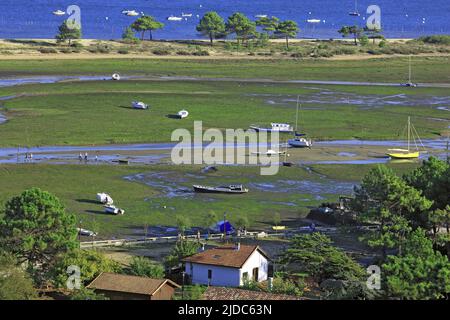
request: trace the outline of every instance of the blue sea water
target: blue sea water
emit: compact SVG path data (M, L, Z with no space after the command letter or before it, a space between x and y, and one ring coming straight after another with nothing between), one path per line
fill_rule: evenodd
M201 37L194 29L199 19L206 11L216 11L225 18L236 11L243 12L253 19L259 14L273 15L283 19L289 19L297 21L302 31L297 36L301 38L335 38L340 37L336 30L343 25L357 24L364 26L369 15L365 11L370 4L377 4L381 9L381 22L385 36L393 38L408 38L432 34L450 34L450 0L358 0L359 17L349 16L349 12L354 10L355 4L354 0L192 0L41 0L0 0L0 38L53 38L59 25L67 16L56 16L51 13L59 9L65 11L69 5L78 5L81 10L81 20L83 31L83 38L114 39L120 38L124 28L133 22L136 18L123 15L122 10L135 10L155 17L165 23L165 27L155 33L155 38L164 39L193 39ZM182 21L166 21L169 15L179 16L183 13L193 13L193 16ZM306 19L320 19L321 23L308 23Z

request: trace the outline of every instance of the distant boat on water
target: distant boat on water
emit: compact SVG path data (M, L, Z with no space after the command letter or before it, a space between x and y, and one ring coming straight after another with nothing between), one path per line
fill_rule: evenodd
M191 13L182 13L182 17L191 17L194 15Z
M355 0L355 7L354 11L350 11L349 14L351 16L360 16L360 13L358 12L357 5L357 0Z
M322 21L319 19L307 19L307 22L310 23L319 23Z
M140 14L135 10L125 10L123 11L122 12L122 13L128 16L137 16Z
M180 21L184 19L181 17L174 16L170 16L166 19L169 21Z
M266 14L258 14L254 16L256 17L254 18L266 18L269 16Z
M64 11L60 10L55 10L57 11L53 11L53 14L57 16L62 16L66 14Z

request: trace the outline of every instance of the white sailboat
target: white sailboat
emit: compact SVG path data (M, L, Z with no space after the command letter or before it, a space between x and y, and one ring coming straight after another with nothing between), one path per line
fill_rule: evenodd
M60 10L55 10L57 11L53 11L52 13L57 16L62 16L66 14L64 11Z
M184 19L181 17L174 16L170 16L166 19L169 21L180 21Z
M411 62L411 54L409 57L409 65L408 82L403 84L402 85L402 86L411 87L416 87L418 86L417 83L413 83L411 80L412 71Z
M306 135L297 133L298 125L299 102L299 96L297 96L297 101L296 120L294 138L288 140L288 144L292 147L301 148L310 148L312 144L312 141L302 137Z
M349 13L350 16L360 16L360 14L357 8L357 0L355 0L355 10L350 12Z

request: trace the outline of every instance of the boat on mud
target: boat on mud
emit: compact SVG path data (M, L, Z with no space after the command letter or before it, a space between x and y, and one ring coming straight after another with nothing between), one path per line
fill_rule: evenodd
M119 208L113 205L105 205L104 208L105 213L108 213L116 215L123 215L125 212L125 210Z
M252 155L261 156L261 155L266 156L285 155L285 151L277 151L270 149L265 152L253 152L251 153Z
M135 101L133 101L132 104L132 108L135 109L145 110L149 108L149 106L143 102Z
M111 196L108 194L104 192L100 193L97 193L96 197L99 202L103 204L110 205L111 205L113 204L113 200Z
M239 194L248 193L249 190L243 187L243 185L238 185L220 186L216 187L208 186L197 185L193 185L193 188L195 192L204 193L220 193L235 194Z
M189 112L185 110L182 110L178 112L177 115L180 119L182 119L188 117L189 113Z
M293 132L293 129L291 125L286 123L271 123L271 127L270 128L257 126L258 125L251 125L250 128L258 132L284 132L289 133Z
M420 153L419 149L417 143L418 141L422 146L424 148L423 144L416 130L412 124L411 125L410 117L408 117L407 132L407 149L388 149L389 152L386 154L392 159L414 159L419 158L420 154ZM411 138L412 138L415 145L415 151L411 151L410 146L410 142Z
M310 138L309 140L305 138L306 134L300 133L297 132L298 126L299 103L299 97L298 95L297 99L296 120L294 138L288 140L288 145L295 148L311 148L312 144L312 140Z

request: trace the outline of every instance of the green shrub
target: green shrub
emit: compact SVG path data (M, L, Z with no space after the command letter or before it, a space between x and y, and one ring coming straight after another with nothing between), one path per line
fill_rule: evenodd
M152 50L152 53L156 55L170 55L171 53L169 49L163 48L160 48Z
M199 51L194 51L192 54L192 55L197 56L208 56L210 55L209 51L205 50L197 50Z
M433 44L450 45L450 35L433 35L429 36L424 36L417 39L419 41L426 43Z
M120 54L129 54L130 53L128 49L119 49L117 52Z
M382 48L386 47L387 43L385 40L381 40L378 45L381 49Z
M163 279L165 275L164 267L162 265L154 263L147 258L143 257L134 257L131 262L129 268L129 274L133 275L152 278L157 279Z
M184 56L188 56L192 54L191 53L190 51L183 50L179 50L175 53L178 55Z
M52 48L41 48L40 47L39 52L45 54L49 54L58 53L58 51L56 49Z
M71 43L70 47L75 48L76 48L80 49L84 47L84 45L82 43L78 42L75 42Z

